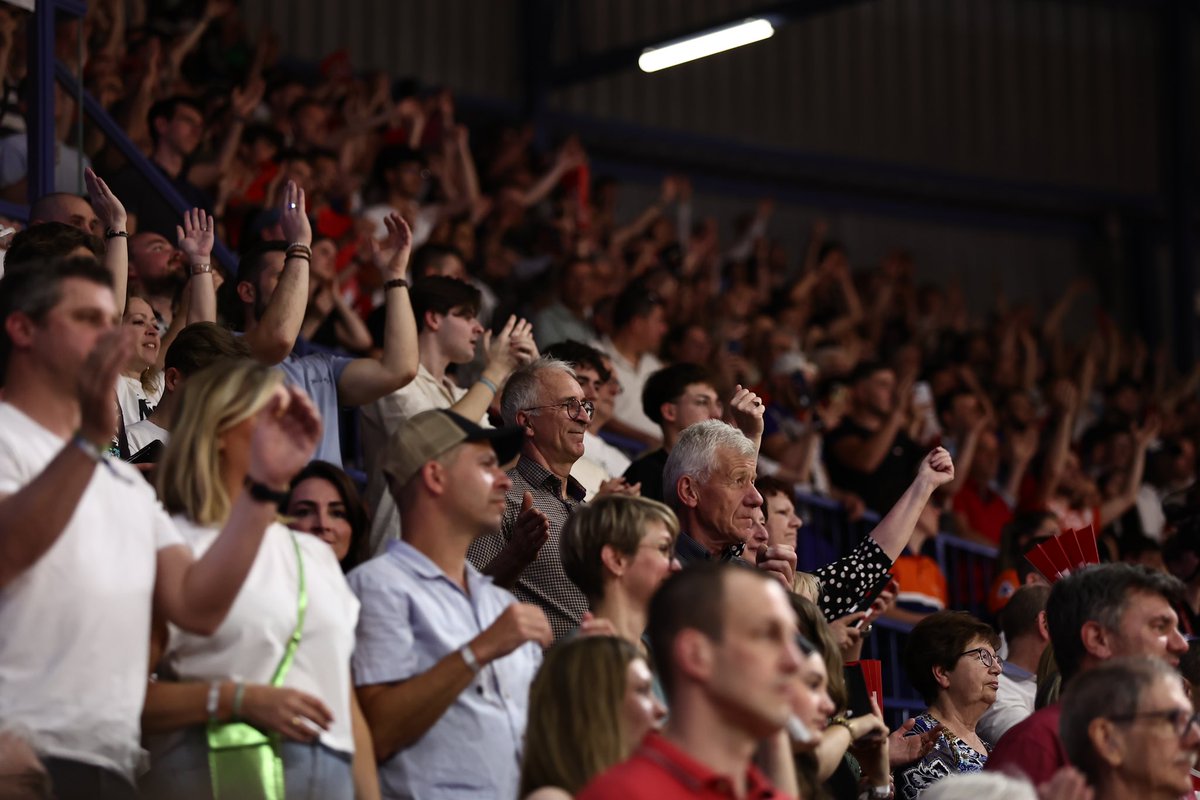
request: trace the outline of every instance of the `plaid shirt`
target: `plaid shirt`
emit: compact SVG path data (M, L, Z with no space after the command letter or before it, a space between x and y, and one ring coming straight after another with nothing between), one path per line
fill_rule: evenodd
M481 536L473 542L468 552L468 558L482 572L507 544L521 509L524 492L530 492L534 507L545 514L549 522L549 538L541 548L536 559L524 569L512 591L520 601L535 604L542 608L551 624L556 642L578 628L588 607L586 598L565 574L562 566L560 544L562 531L569 514L583 502L586 491L574 478L568 477L565 500L562 495L562 481L535 461L522 455L513 469L507 473L513 484L506 496L506 504L499 533Z

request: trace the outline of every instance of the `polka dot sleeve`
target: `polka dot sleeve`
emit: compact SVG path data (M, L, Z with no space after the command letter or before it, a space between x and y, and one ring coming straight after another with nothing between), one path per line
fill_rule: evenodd
M866 537L850 554L815 571L815 575L821 583L821 591L818 597L818 604L828 621L832 621L854 611L867 594L892 566L892 561L872 537Z

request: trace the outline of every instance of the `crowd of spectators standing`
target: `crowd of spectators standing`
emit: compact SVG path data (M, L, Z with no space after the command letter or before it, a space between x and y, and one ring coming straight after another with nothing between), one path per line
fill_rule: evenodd
M96 0L82 20L60 21L58 54L192 208L180 215L90 122L75 143L76 102L55 92L56 191L37 199L4 247L0 323L0 797L85 798L891 798L1177 799L1194 791L1200 700L1200 502L1195 486L1200 370L1178 374L1166 355L1098 314L1094 330L1070 336L1064 320L1091 287L1079 279L1048 309L1005 301L973 314L958 287L921 282L919 262L900 248L869 266L819 220L803 252L787 252L772 235L770 200L729 224L705 217L687 176L663 175L658 199L628 220L618 213L619 184L592 173L579 137L540 149L529 126L461 124L452 91L355 71L347 52L313 65L281 61L271 32L249 37L233 0L165 4ZM0 196L26 198L27 18L0 7ZM904 635L898 664L926 709L891 731L857 664L879 618ZM1101 562L1049 582L1023 557L1030 548L1080 527L1096 531ZM995 559L994 582L969 569L945 573L933 550L942 535ZM839 549L802 511L816 497L867 532ZM236 265L213 257L218 239L238 252Z

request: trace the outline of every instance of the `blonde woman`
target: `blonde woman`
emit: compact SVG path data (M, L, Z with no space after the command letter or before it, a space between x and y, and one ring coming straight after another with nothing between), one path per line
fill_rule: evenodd
M270 525L249 574L227 617L211 637L196 636L172 627L166 640L157 637L151 652L163 678L150 684L143 719L144 731L165 734L147 742L153 754L153 767L143 786L146 797L213 798L211 773L206 725L243 721L272 736L288 797L299 788L328 800L379 797L370 740L351 688L350 665L358 607L330 547L316 537L293 533L277 522ZM247 361L218 363L192 376L186 383L158 479L159 496L186 542L198 556L212 545L231 507L230 500L248 480L256 418L286 392L281 372ZM286 496L286 485L253 489L280 503ZM259 796L238 785L216 797ZM289 664L286 655L300 619L299 640Z
M568 519L561 538L563 570L586 597L593 617L610 623L615 634L644 650L642 638L646 625L650 598L667 577L681 567L675 556L675 542L679 533L679 524L671 509L658 501L636 496L606 495L577 509Z

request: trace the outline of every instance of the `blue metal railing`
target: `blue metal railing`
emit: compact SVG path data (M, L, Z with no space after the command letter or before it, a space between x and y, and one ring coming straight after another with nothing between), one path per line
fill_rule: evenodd
M81 113L86 113L109 140L142 175L160 196L180 215L191 207L170 182L141 152L99 102L84 89L77 78L66 65L57 59L55 49L55 21L58 12L78 17L86 15L86 4L81 0L38 0L29 30L30 74L34 84L27 117L28 169L28 198L30 203L55 189L54 80L81 100ZM218 239L214 244L213 255L231 275L236 275L238 263L236 255ZM28 219L28 208L11 203L0 203L0 213L21 220Z
M852 551L879 522L880 516L870 511L853 523L841 503L826 497L798 492L795 497L797 512L804 522L797 544L799 569L811 571L830 563ZM982 619L988 619L986 600L996 573L997 550L943 533L934 540L936 559L947 580L950 597L950 608L968 611ZM865 640L862 657L879 660L882 665L884 718L893 731L909 717L924 711L926 705L911 685L903 669L901 657L911 626L891 619L881 618L874 621L871 635Z

